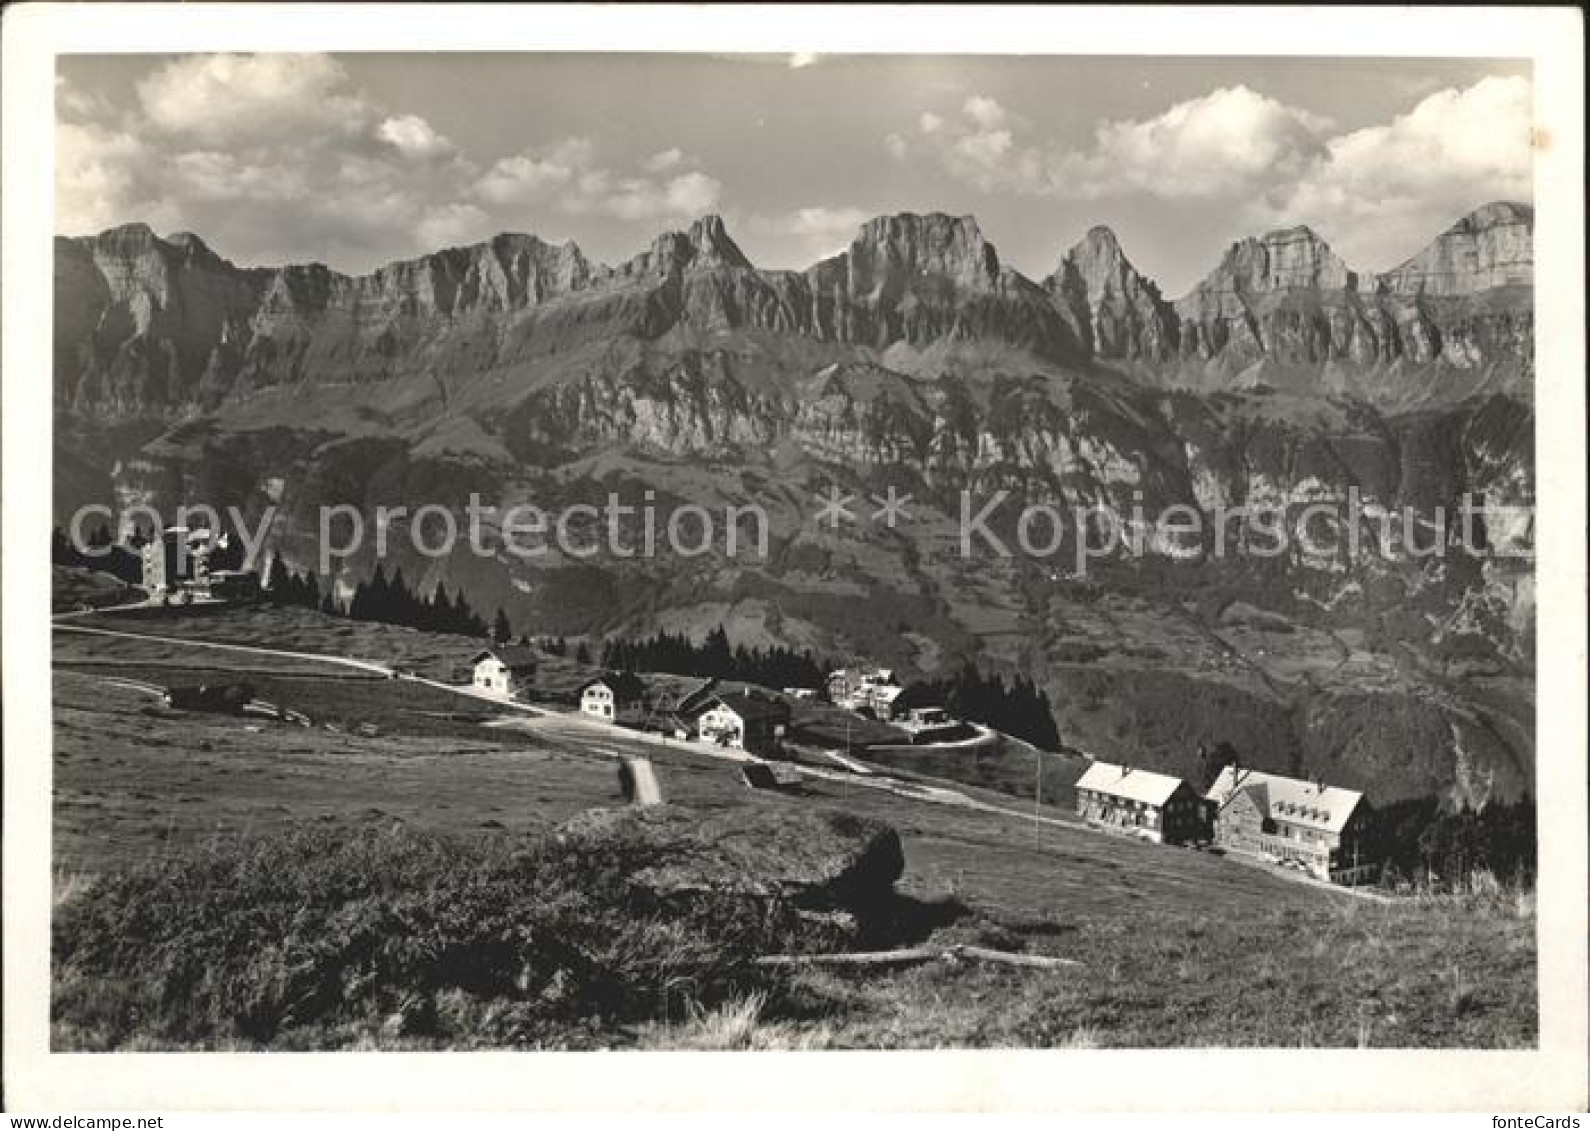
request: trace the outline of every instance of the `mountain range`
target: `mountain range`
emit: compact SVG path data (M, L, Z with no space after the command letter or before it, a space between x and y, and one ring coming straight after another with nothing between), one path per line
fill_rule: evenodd
M727 626L737 642L788 644L932 675L964 660L1032 676L1051 694L1069 741L1115 759L1185 771L1199 743L1231 742L1251 764L1401 796L1432 792L1464 802L1528 792L1532 778L1532 572L1516 558L1473 563L1332 549L1267 563L1189 558L1182 546L1079 576L1058 558L966 559L954 553L960 492L1091 507L1126 520L1135 508L1298 505L1356 490L1373 509L1455 510L1465 498L1514 507L1533 503L1533 209L1521 203L1491 203L1458 220L1402 266L1380 274L1357 272L1306 226L1237 241L1187 295L1168 300L1104 227L1092 229L1039 281L1007 267L972 217L906 214L869 219L844 250L801 271L757 269L713 215L612 267L590 261L577 247L513 233L347 276L318 264L238 268L187 232L161 238L141 223L56 242L54 345L57 514L88 501L278 509L270 546L298 569L316 562L316 508L327 503L462 507L472 491L489 504L599 502L610 493L705 506L759 504L771 518L769 557L631 559L398 554L411 586L464 585L477 607L503 606L521 632L613 634ZM896 486L915 500L909 528L832 530L813 522L811 496L829 485L866 497ZM333 583L344 592L374 567L367 551L340 562ZM1489 529L1498 545L1521 532Z
M1154 385L1211 391L1267 386L1404 407L1498 391L1527 397L1533 369L1531 208L1496 202L1461 219L1405 264L1380 276L1353 271L1313 230L1297 227L1239 241L1189 294L1171 302L1132 265L1109 228L1094 228L1039 282L1005 266L972 217L904 214L868 220L846 250L803 271L757 270L713 215L657 238L651 248L615 268L593 263L576 247L516 234L395 263L355 278L316 264L271 268L236 268L188 232L162 239L141 223L56 243L56 401L79 412L109 419L164 413L175 420L280 385L331 380L387 380L417 373L523 372L552 356L622 337L642 342L736 332L788 334L822 346L905 353L907 372L922 370L921 351L960 341L998 343L1070 369L1112 368Z

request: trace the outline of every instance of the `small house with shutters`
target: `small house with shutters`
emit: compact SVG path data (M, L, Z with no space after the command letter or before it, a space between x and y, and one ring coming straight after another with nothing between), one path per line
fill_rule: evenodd
M612 672L585 682L579 689L580 711L587 715L613 723L622 712L642 705L646 691L645 684L633 672Z
M763 755L776 753L785 733L791 717L790 707L782 701L740 692L720 692L707 701L696 718L697 732L700 740Z
M1094 761L1075 785L1077 814L1089 822L1103 827L1131 832L1148 840L1169 844L1196 842L1208 838L1204 802L1191 785L1181 778L1102 761Z
M539 657L533 648L517 645L503 645L478 652L470 660L473 670L472 687L477 691L509 699L528 698L533 687Z
M1227 764L1205 795L1214 810L1214 842L1225 849L1295 863L1318 878L1349 884L1373 879L1376 863L1366 858L1364 837L1371 806L1360 792Z

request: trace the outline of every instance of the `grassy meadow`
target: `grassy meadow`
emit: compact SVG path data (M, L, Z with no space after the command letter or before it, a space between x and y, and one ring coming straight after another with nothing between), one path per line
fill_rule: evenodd
M436 689L312 663L59 633L54 689L55 1048L809 1048L975 1046L1526 1046L1536 1039L1535 922L1528 894L1499 890L1439 901L1380 902L1298 883L1209 853L1150 845L1092 832L1078 824L929 802L842 775L810 780L784 795L752 794L729 762L542 712L493 727L494 706ZM776 907L748 920L739 906L636 908L620 879L639 862L623 842L572 855L553 832L583 810L622 803L615 760L630 753L652 758L666 801L708 814L753 805L770 824L804 807L834 808L889 824L904 846L901 895L945 912L911 944L971 944L1072 958L1079 967L1037 971L950 961L868 972L755 967L756 955L816 946ZM249 613L145 622L139 630L387 658L439 673L472 642L370 625L314 642ZM182 682L245 677L262 697L310 715L316 726L173 711L118 678ZM1020 808L1003 794L972 784L955 787L975 800Z

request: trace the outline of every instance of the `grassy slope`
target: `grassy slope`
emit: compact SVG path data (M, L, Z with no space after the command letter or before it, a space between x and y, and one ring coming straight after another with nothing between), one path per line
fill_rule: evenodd
M1533 1039L1533 920L1527 915L1365 904L1190 851L1156 848L1062 826L935 806L852 785L819 781L776 803L836 805L885 820L900 830L908 861L901 889L923 898L955 897L979 910L973 926L956 924L945 938L973 929L980 941L1065 954L1087 963L1082 973L1042 974L934 967L859 978L804 974L782 989L752 1031L771 1026L777 1040L843 1045L1014 1044L1517 1044ZM203 853L247 835L274 836L309 826L335 831L391 826L475 837L531 834L619 796L612 754L633 750L654 757L667 798L707 809L746 803L735 768L696 754L640 745L618 732L595 739L563 730L505 731L433 716L478 709L472 702L385 680L327 682L279 674L274 691L357 698L359 716L381 720L378 738L210 716L151 713L151 698L105 685L98 672L56 674L56 870L63 892L132 862ZM441 662L460 642L358 625L357 649L376 656L390 633L413 658ZM655 1023L600 1033L600 1043L694 1043L708 1038ZM83 656L82 637L58 637L61 653Z

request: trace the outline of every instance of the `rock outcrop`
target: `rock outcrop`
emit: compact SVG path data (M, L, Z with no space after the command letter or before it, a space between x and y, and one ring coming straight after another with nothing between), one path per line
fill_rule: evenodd
M894 886L906 865L898 833L884 824L837 810L773 808L745 805L707 812L671 805L589 810L559 828L559 838L578 842L616 839L640 847L652 862L629 875L628 882L647 896L645 901L673 909L709 901L718 905L737 901L766 915L788 908L847 941L876 934L895 909Z

